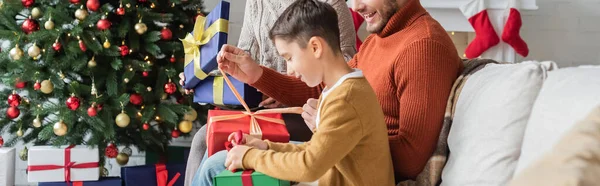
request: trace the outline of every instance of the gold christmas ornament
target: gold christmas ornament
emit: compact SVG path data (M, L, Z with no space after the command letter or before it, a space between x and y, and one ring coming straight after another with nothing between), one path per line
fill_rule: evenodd
M129 78L124 78L123 82L124 81L126 83L128 83L130 81Z
M35 44L37 43L34 43L33 46L31 46L28 50L28 55L31 57L35 60L37 60L37 58L40 54L41 53L41 49Z
M41 120L38 115L33 121L33 125L36 129L37 128L41 127L42 123L41 124Z
M88 61L88 68L93 68L97 66L97 64L95 60L95 56L94 55L90 61Z
M116 158L117 163L122 166L126 165L127 164L129 160L129 156L127 154L123 153L119 153Z
M46 21L44 25L45 29L50 30L54 29L55 25L53 21L51 20L53 19L48 19L50 20Z
M19 129L16 134L19 138L20 137L23 136L23 132L22 129Z
M123 128L127 127L129 125L130 121L130 118L123 110L115 119L116 124L120 127Z
M19 158L23 161L27 161L28 159L28 149L26 146L24 149L20 151L19 156Z
M19 60L24 54L24 52L19 48L18 44L16 45L15 46L15 47L10 50L9 54L12 60Z
M83 4L80 9L79 9L75 12L75 16L78 20L82 21L86 19L89 14L87 11L86 9L85 11Z
M136 32L141 35L145 33L146 32L148 28L147 28L146 24L142 23L140 19L139 23L136 24L134 28L135 28Z
M42 13L42 11L37 7L36 7L32 9L31 14L31 15L33 19L37 19L41 17Z
M63 136L67 134L68 130L67 126L61 119L60 121L56 123L53 125L53 129L54 133L58 136Z
M192 128L192 124L193 125L191 121L189 121L183 120L185 121L181 121L178 126L179 131L181 131L183 133L187 133L191 132Z
M147 91L150 92L152 91L152 87L147 87Z
M109 39L105 40L104 44L103 42L103 47L107 49L110 48L111 44L108 40Z
M100 172L100 177L108 177L109 176L109 172L107 168L103 167Z
M52 82L49 80L45 80L41 82L41 89L40 87L41 92L45 93L43 94L48 94L52 93L54 88Z
M197 118L197 113L194 109L190 107L190 110L184 114L184 120L189 121L195 121Z

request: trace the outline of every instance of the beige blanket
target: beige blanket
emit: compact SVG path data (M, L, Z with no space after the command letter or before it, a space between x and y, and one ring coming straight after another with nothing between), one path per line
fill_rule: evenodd
M409 180L398 183L398 186L432 186L441 184L441 174L448 158L449 152L447 141L454 114L456 103L463 87L466 83L470 76L486 66L487 64L498 63L497 61L486 59L474 59L470 60L464 60L464 69L460 76L457 79L454 84L448 100L443 126L437 144L436 150L426 165L423 171L415 180Z

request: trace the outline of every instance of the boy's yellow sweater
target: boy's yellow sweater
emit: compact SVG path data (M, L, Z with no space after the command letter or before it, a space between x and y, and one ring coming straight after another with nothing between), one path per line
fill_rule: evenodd
M361 73L361 77L352 77L344 80L340 80L341 84L330 91L325 99L320 100L321 107L318 112L320 120L317 130L309 142L299 145L280 143L268 142L269 150L250 149L243 157L243 166L248 169L253 169L279 179L303 182L311 182L319 179L319 186L365 186L369 185L384 186L394 186L394 178L386 125L384 121L384 116L375 94L368 82Z

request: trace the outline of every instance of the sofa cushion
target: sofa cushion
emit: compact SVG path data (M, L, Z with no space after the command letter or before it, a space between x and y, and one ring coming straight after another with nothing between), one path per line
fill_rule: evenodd
M442 173L442 185L449 186L485 185L487 186L506 185L511 178L518 159L524 132L534 102L541 88L547 73L546 67L537 62L525 62L517 64L490 64L470 77L459 96L455 111L454 120L449 133L448 142L450 153L448 161Z
M600 107L598 107L590 113L586 119L578 123L569 130L550 151L544 154L542 158L537 160L532 164L515 176L510 185L513 186L523 186L538 185L577 186L598 185L600 182L600 147Z
M544 84L534 105L524 138L520 157L515 174L517 174L549 150L563 135L567 131L578 121L582 120L594 107L600 104L600 67L587 67L583 68L567 68L549 72L548 77Z

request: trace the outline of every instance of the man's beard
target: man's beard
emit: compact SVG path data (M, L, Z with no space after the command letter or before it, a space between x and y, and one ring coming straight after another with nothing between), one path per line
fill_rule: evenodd
M398 10L398 2L397 4L396 0L386 0L385 3L382 14L382 18L380 22L378 23L376 23L375 27L371 29L366 29L371 33L378 33L382 32L382 31L388 23L391 18Z

